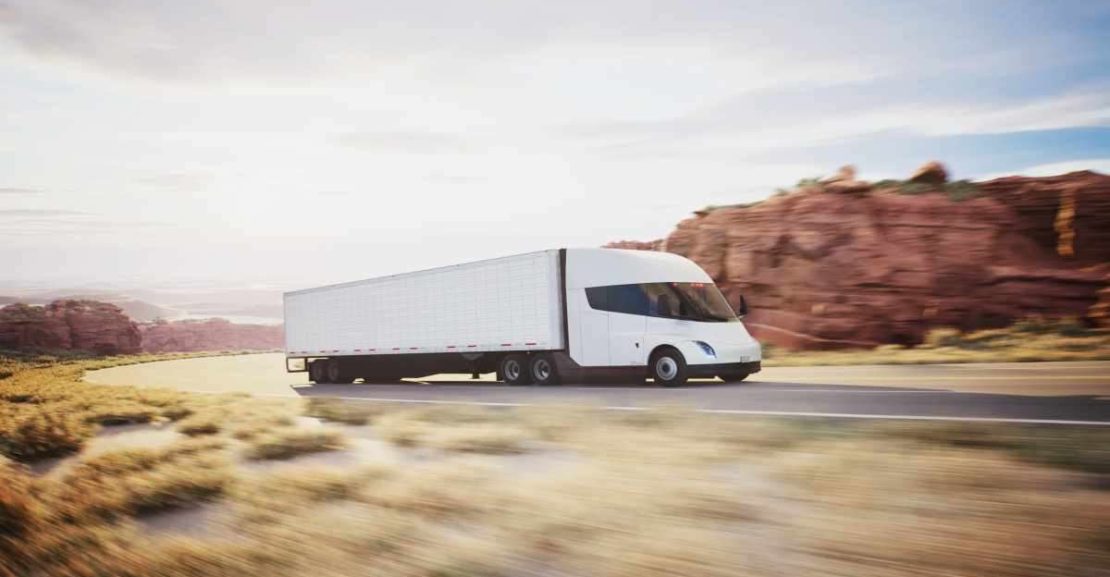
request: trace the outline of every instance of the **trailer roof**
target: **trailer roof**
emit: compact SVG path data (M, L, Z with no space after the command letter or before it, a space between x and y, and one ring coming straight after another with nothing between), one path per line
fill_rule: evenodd
M283 292L283 297L299 294L359 285L367 282L414 275L463 267L477 264L488 263L530 255L554 252L562 249L549 249L515 254L498 257L429 268L355 280Z

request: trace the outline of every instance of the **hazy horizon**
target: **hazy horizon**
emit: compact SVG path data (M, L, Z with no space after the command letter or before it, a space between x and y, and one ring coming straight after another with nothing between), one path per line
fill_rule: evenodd
M1110 4L1102 2L935 2L896 6L879 1L755 3L750 2L604 3L165 2L0 0L0 258L11 264L0 273L0 287L41 287L308 286L552 247L595 246L614 240L659 238L699 206L755 201L797 181L855 163L864 178L904 177L926 160L943 160L956 178L980 179L1005 173L1050 174L1085 168L1110 173Z

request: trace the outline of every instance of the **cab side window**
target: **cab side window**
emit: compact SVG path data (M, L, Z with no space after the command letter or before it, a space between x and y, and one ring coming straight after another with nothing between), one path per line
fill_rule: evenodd
M587 301L592 309L605 311L638 315L653 315L653 301L644 289L644 285L630 284L586 288Z

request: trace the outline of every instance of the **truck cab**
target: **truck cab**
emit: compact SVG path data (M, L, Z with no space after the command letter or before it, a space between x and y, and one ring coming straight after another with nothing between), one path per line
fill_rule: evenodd
M587 371L592 367L637 368L662 384L679 384L689 377L720 377L726 380L740 380L760 370L761 349L707 273L690 260L672 253L607 249L568 249L566 255L566 303L569 322L569 356L575 365Z

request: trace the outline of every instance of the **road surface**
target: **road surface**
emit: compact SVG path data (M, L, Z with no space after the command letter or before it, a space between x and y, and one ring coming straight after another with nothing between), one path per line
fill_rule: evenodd
M442 375L424 380L399 383L339 385L310 385L303 373L286 374L280 353L167 361L91 371L85 379L95 383L167 387L206 393L239 392L268 396L333 396L353 400L384 400L424 403L456 403L502 405L553 403L579 403L628 410L659 405L680 405L717 413L908 419L1070 423L1092 425L1110 425L1110 362L1020 363L826 367L770 367L741 384L725 384L713 381L694 381L684 388L666 389L650 385L628 386L565 384L558 387L510 387L489 380L471 381L464 375Z

